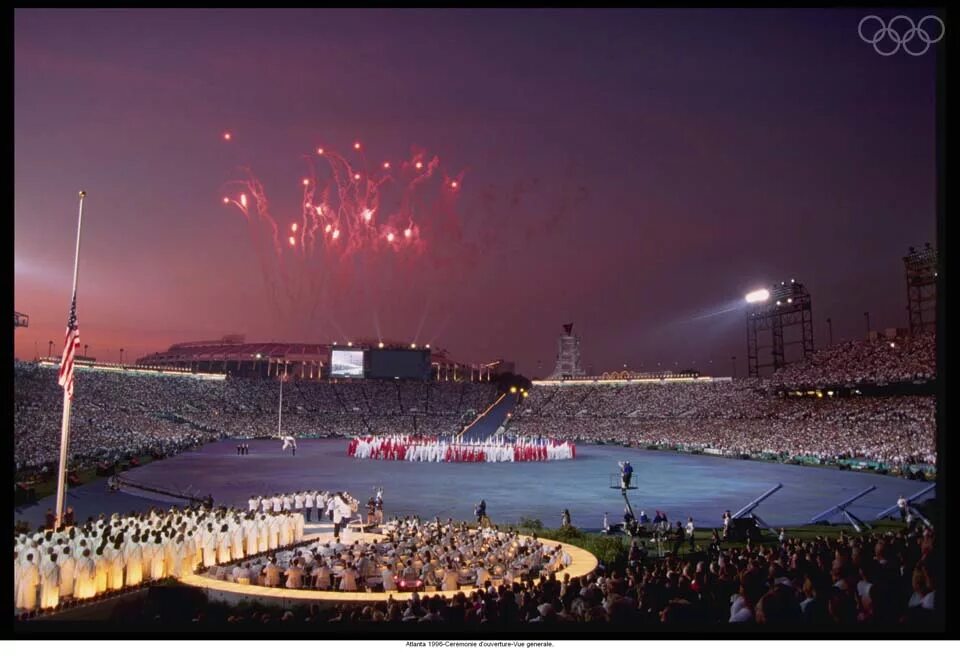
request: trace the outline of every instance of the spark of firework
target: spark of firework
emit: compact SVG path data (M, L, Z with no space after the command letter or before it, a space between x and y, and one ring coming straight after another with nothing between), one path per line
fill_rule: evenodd
M237 209L246 219L263 270L268 292L275 297L274 302L284 305L280 315L314 315L318 306L324 307L323 317L334 311L332 301L369 304L379 336L379 313L387 310L397 292L415 287L412 281L427 281L441 268L451 275L475 261L484 237L492 231L504 232L491 224L475 226L476 242L463 231L456 207L463 190L464 173L444 173L439 158L416 149L407 157L368 157L369 145L356 139L342 155L327 144L315 146L303 160L307 170L295 179L300 198L294 215L274 213L262 183L250 170L226 185L223 204ZM421 337L422 325L415 330Z

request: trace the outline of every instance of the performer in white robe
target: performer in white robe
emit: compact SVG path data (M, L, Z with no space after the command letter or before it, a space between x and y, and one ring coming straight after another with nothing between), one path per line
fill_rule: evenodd
M121 590L124 586L124 568L123 547L118 542L107 546L104 550L104 557L107 565L108 573L108 589L113 590Z
M273 515L268 522L268 537L269 535L268 549L272 550L279 548L280 528L279 524L280 520L280 515Z
M171 541L171 545L172 566L169 573L173 576L180 578L184 577L192 572L192 557L189 551L189 545L182 534L176 537L175 541Z
M75 584L75 575L76 561L70 547L64 547L62 552L58 560L60 567L60 589L59 596L61 600L72 598Z
M77 564L75 570L75 577L74 598L78 600L90 599L96 596L96 566L89 549L85 549L77 560Z
M96 592L98 595L103 593L107 590L108 576L108 564L104 557L104 549L98 549L96 553L92 556L95 566L95 582Z
M303 514L296 514L294 517L294 541L298 542L302 541L305 531L305 520Z
M193 573L201 557L193 537L188 534L184 536L183 545L183 559L181 563L181 572L179 576L185 576Z
M280 546L288 546L293 542L294 532L294 525L293 516L286 512L281 518L280 529L281 527L280 540Z
M149 533L141 536L141 556L142 560L141 564L142 572L142 578L145 580L151 580L152 562L156 551L150 539Z
M20 566L19 570L17 593L16 608L28 612L35 610L37 606L38 596L38 587L40 583L40 572L39 568L34 560L34 554L28 553L25 560Z
M340 527L344 519L343 511L345 507L345 505L336 495L332 501L333 509L333 519L335 530L335 535L339 537Z
M255 520L251 518L246 518L243 522L242 528L245 544L246 557L251 557L259 552L258 543L258 536L259 532Z
M22 564L19 552L15 547L14 554L14 578L13 599L14 609L18 608L19 581ZM22 548L23 544L22 542L17 542L17 547Z
M306 519L308 521L312 521L312 517L313 509L315 504L316 494L314 491L308 491L304 493L304 504Z
M153 549L153 556L151 560L151 567L150 578L154 581L160 580L166 576L166 561L162 539L159 535L154 540L152 545Z
M224 563L231 560L230 546L231 542L231 537L228 525L222 525L216 535L217 554L216 555L217 563Z
M243 527L239 519L234 521L230 528L231 542L231 554L233 559L244 558L244 542Z
M257 525L257 541L258 539L257 554L269 550L269 520L268 515L261 515Z
M206 530L203 535L202 544L202 563L204 567L213 567L217 562L217 535L213 530L212 525L208 525Z
M188 534L187 539L192 539L193 541L192 545L190 545L190 552L193 558L193 567L194 571L203 563L203 531L198 527L192 531L192 535Z
M175 576L177 569L177 556L174 536L166 536L163 541L164 563L165 576Z
M137 536L133 536L126 543L123 554L126 570L126 579L125 584L128 586L134 586L138 585L142 582L143 576L142 547Z
M60 577L60 569L57 563L57 553L49 555L40 568L40 607L45 609L58 607L59 603Z

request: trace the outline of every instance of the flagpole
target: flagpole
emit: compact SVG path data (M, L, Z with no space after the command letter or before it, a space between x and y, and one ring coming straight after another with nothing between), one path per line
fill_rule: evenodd
M66 470L70 432L71 400L68 386L64 386L62 422L56 509L56 527L60 528L63 524L65 499L66 495ZM81 236L83 200L85 196L85 191L79 191L79 204L78 223L75 254L75 261L71 299L71 304L75 303L77 290L80 242Z
M278 438L282 438L281 426L282 418L282 403L283 383L284 375L280 375L280 399L278 411Z

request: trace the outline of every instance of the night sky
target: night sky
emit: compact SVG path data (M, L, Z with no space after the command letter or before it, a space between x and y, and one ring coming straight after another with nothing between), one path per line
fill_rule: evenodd
M129 359L184 341L244 333L248 340L330 341L379 336L446 347L458 361L514 360L527 376L549 374L562 324L572 321L582 337L583 364L596 371L683 366L729 375L732 354L745 369L744 309L724 311L755 287L795 277L811 290L818 346L826 344L826 317L832 317L835 340L863 337L865 310L874 329L906 325L906 296L901 258L909 246L935 241L935 55L881 57L856 34L863 10L730 11L722 10L482 11L19 10L15 15L15 307L30 316L30 328L15 331L16 356L27 359L61 349L71 283L78 190L86 189L78 307L81 340L99 360ZM334 281L324 300L268 285L245 219L220 201L240 166L249 166L263 184L275 215L285 220L299 213L305 158L320 144L347 153L356 139L373 160L406 158L419 147L463 180L445 231L424 237L425 252L415 258L378 250L335 262L312 262L312 272L328 269Z

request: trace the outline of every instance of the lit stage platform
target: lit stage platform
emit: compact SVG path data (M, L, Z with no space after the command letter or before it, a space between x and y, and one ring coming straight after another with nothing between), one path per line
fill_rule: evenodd
M196 574L181 578L182 583L203 590L209 600L233 605L244 602L257 602L267 605L287 607L304 604L328 604L366 602L371 603L384 602L391 598L404 602L412 597L413 592L347 592L276 588L227 582ZM568 573L571 578L579 578L593 572L598 567L598 561L592 554L578 547L550 540L540 539L545 545L552 546L563 544L563 550L570 555L572 562L557 574L558 580ZM305 539L315 537L318 542L323 543L333 539L332 528L324 524L313 524L306 526ZM341 533L341 542L347 544L375 539L382 539L382 535L374 533L363 533L352 530L345 534ZM420 591L420 595L440 596L451 598L462 592L468 596L476 588L464 585L459 591Z

